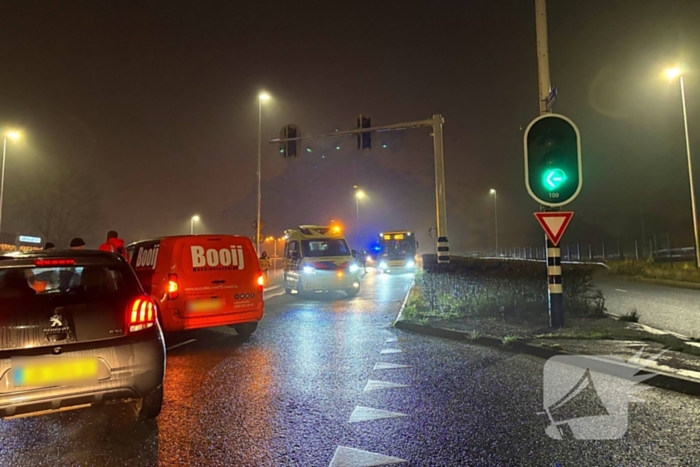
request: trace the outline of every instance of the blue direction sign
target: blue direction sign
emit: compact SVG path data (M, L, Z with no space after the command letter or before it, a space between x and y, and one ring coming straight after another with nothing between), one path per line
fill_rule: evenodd
M554 87L550 90L550 92L546 99L546 110L548 111L552 110L553 106L555 103L557 99L557 89L558 88Z

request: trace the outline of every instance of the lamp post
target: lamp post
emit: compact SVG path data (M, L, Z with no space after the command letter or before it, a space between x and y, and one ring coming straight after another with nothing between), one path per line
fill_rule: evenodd
M356 203L357 221L357 248L360 249L360 218L359 203L360 199L365 198L365 193L357 188L357 184L353 187L356 189L355 194Z
M8 138L15 141L19 139L20 135L19 131L6 131L4 135L3 144L2 166L1 170L0 181L0 233L2 230L2 212L4 192L5 166L6 162L6 154L7 142Z
M491 189L489 194L493 195L494 199L494 214L495 236L495 240L496 256L498 256L498 223L497 218L498 220L497 213L497 192L495 189Z
M193 235L194 235L194 226L196 221L197 223L200 219L201 218L197 215L195 215L191 217L191 225L190 234Z
M257 210L256 231L257 253L259 258L261 251L261 241L260 243L261 235L261 163L262 159L261 155L262 139L262 106L264 102L270 99L270 95L264 92L263 92L258 95L259 107L258 132L258 143L257 166Z
M694 190L693 176L689 137L687 115L683 75L680 68L677 67L666 70L666 75L669 80L673 80L679 78L684 125L686 149L687 160L691 200L691 205L694 239L694 247L696 268L700 268L700 243L698 233L696 206Z

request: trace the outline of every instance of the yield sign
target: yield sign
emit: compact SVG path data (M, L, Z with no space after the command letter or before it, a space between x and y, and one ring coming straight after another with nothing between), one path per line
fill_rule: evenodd
M550 241L556 246L559 242L563 234L570 222L575 212L562 212L558 211L556 212L535 212L534 215L542 227Z

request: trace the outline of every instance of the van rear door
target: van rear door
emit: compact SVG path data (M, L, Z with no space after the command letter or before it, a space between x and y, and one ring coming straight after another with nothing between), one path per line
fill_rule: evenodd
M262 299L262 294L257 283L260 267L252 243L248 238L239 236L206 236L198 235L179 239L173 250L179 252L177 261L178 269L182 276L178 278L181 297L184 299L184 308L179 312L181 316L190 318L249 311L255 308Z

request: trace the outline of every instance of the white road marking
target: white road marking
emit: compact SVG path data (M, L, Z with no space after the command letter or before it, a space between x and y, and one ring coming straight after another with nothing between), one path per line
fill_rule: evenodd
M187 345L196 341L198 339L191 339L177 344L175 344L167 348L168 351L182 346Z
M392 337L385 340L385 343L389 343L398 342L398 338L396 337Z
M383 362L377 362L372 370L400 369L407 368L412 368L412 367L408 365L398 364Z
M389 456L362 450L342 446L338 446L330 463L329 467L370 467L386 465L404 463L408 461L397 457Z
M627 290L619 289L615 289L615 291L627 293Z
M408 385L402 384L384 381L374 380L368 380L368 381L364 389L365 392L370 391L383 389L402 388L406 388L410 386Z
M401 352L403 351L401 349L391 348L389 349L384 349L379 353L383 355L388 354L402 353Z
M406 414L384 410L361 406L356 406L352 413L348 422L353 423L383 419L401 417L406 417Z

